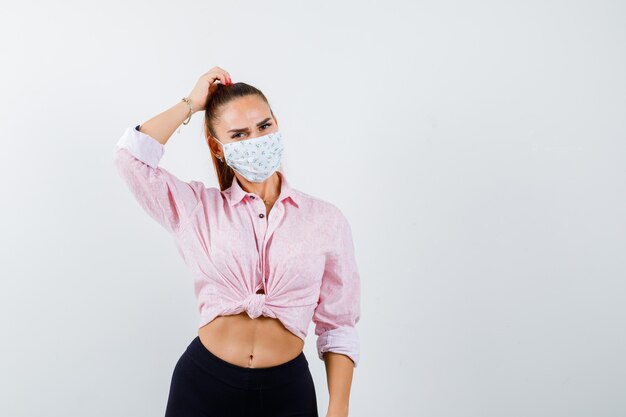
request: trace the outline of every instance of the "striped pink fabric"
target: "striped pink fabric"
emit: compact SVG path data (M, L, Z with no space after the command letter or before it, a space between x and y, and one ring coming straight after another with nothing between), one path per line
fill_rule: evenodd
M158 164L166 148L152 137L138 130L138 126L127 128L115 147L114 157L118 172L141 207L171 234L181 256L193 274L194 289L200 315L199 328L219 316L237 314L245 310L252 319L261 315L279 319L286 329L305 341L310 322L314 321L318 355L321 360L326 351L347 355L357 367L359 360L359 338L355 327L360 317L360 278L355 258L351 228L345 216L335 205L291 187L282 171L278 171L281 181L281 193L267 217L264 202L255 194L246 192L235 178L229 188L223 191L196 181L184 182ZM257 294L258 289L263 289L265 294Z

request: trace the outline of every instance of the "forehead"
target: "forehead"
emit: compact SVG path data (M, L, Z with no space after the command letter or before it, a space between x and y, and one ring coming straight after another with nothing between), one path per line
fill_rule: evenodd
M239 128L250 127L264 119L271 116L270 108L264 100L258 96L253 95L238 98L223 106L221 110L220 120L219 124L221 128L229 129L230 128Z

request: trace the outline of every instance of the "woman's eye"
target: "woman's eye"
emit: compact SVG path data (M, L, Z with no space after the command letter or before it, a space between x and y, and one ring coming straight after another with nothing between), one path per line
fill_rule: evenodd
M242 131L231 136L232 139L239 138L241 138L237 135L244 134ZM261 130L266 130L266 126L268 127L272 125L271 123L266 123L260 127L264 128Z

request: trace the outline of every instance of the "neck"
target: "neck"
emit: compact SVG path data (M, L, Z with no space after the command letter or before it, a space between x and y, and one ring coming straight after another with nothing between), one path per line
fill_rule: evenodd
M267 179L264 182L260 183L251 182L241 176L235 171L235 175L241 186L244 191L255 194L256 195L267 201L271 201L279 197L281 189L281 180L277 170Z

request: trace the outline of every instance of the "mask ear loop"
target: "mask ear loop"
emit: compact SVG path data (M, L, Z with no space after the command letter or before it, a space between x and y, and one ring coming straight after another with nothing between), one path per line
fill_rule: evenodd
M222 149L224 148L223 144L216 138L212 136L211 136L215 141L221 145L222 145ZM218 156L217 158L222 162L223 162L223 159L222 158Z

